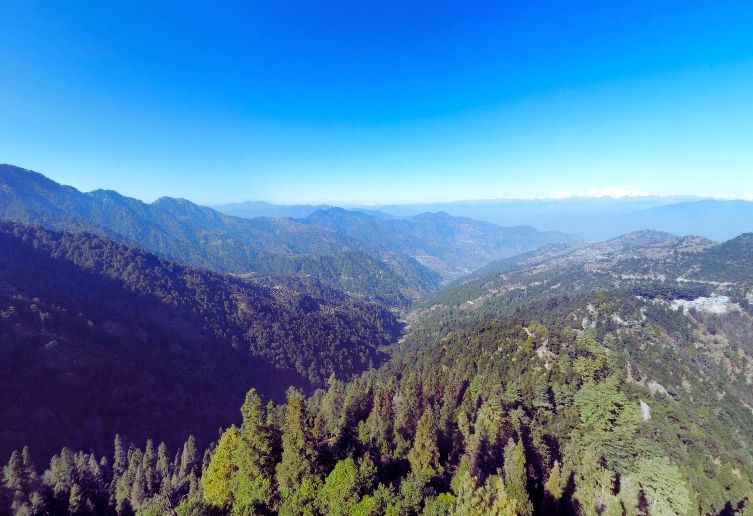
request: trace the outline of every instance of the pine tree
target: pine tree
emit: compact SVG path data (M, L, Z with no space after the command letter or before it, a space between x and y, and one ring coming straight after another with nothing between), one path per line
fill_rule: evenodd
M550 471L548 478L544 485L544 498L542 504L542 512L546 514L556 513L561 498L563 494L562 470L558 461L557 460Z
M209 465L201 480L204 500L213 505L221 507L228 507L232 502L232 494L233 480L236 474L235 460L239 444L238 429L233 426L223 433L213 454Z
M407 456L408 460L411 465L411 470L418 476L427 480L442 473L443 469L439 462L439 452L437 444L437 428L433 409L429 405L426 409L418 422L416 429L414 443Z
M71 450L67 447L62 449L60 454L52 457L49 469L45 476L45 484L51 488L52 493L53 503L57 510L67 510L71 487L75 481L75 458Z
M31 458L30 450L28 446L24 446L21 453L21 460L24 478L28 488L36 488L36 484L38 480L38 474Z
M156 473L156 477L158 484L160 493L166 496L169 492L170 482L170 467L166 443L161 442L157 450Z
M400 389L396 398L396 404L394 420L395 450L398 455L403 455L410 449L417 423L420 416L421 398L421 391L418 377L415 373L411 373L401 382Z
M276 469L276 474L281 496L285 499L301 486L304 479L314 476L316 459L315 443L311 434L308 413L302 393L291 388L288 393L283 426L282 447L282 458Z
M140 508L143 502L148 496L146 475L142 464L137 464L131 488L130 497L131 507L136 510Z
M176 498L181 498L187 496L198 484L199 469L201 464L199 460L198 453L194 436L190 435L176 458L175 472L171 480L171 497Z
M84 514L86 511L87 505L85 501L82 489L78 483L74 483L71 487L69 496L68 501L68 510L69 514L73 515Z
M103 512L108 503L109 495L107 488L102 465L93 453L86 458L84 489L87 494L88 499L91 505L96 508L99 512Z
M143 452L139 449L131 447L126 454L127 460L127 467L123 473L117 481L114 492L116 509L119 514L129 514L135 512L138 507L134 507L132 500L135 493L138 500L139 491L138 486L134 494L134 483L136 482L138 471L141 467L141 463L143 459ZM142 482L143 480L143 472L142 474Z
M119 434L116 434L114 441L113 470L113 480L116 481L124 472L127 465L127 459L126 452L123 445L122 440Z
M477 480L471 473L468 467L467 461L463 460L457 472L451 481L452 489L455 494L455 501L454 514L461 515L479 515L487 514L490 509L490 500L487 499L487 494L485 490L479 487Z
M624 512L625 516L637 516L642 512L640 506L642 501L645 501L642 496L641 492L641 488L636 474L634 473L620 478L620 490L618 495L624 508Z
M430 498L425 501L424 507L421 513L422 516L450 516L453 512L456 502L455 496L450 493L440 493L435 497ZM374 514L378 514L376 511Z
M334 468L326 478L322 489L319 494L318 500L318 504L323 514L340 515L346 515L351 514L360 498L360 482L358 476L358 469L353 458L350 457L337 463Z
M182 450L180 462L180 475L182 479L188 478L191 473L196 473L199 464L196 443L194 436L190 435L186 441Z
M145 483L145 487L147 495L150 496L154 494L157 482L156 469L156 457L153 442L150 438L149 440L147 440L142 461L142 467Z
M373 395L372 409L367 419L359 428L359 439L364 444L369 444L376 448L382 456L388 456L392 453L394 444L393 434L393 401L395 390L394 379L388 385L375 387Z
M138 512L138 516L161 516L174 513L168 499L160 494L145 501L141 506Z
M691 494L686 482L677 466L669 461L666 457L643 458L637 465L638 479L652 515L664 516L688 514L692 509Z
M492 493L493 499L490 510L488 514L498 516L517 516L521 514L526 514L527 508L519 503L519 500L510 496L504 482L500 476L492 476L489 480L487 489Z
M527 491L527 476L525 455L523 444L510 438L504 450L504 480L508 497L517 503L519 513L522 515L528 515L532 514L533 510Z
M281 516L297 516L301 515L308 516L312 516L318 514L316 505L317 499L322 487L320 477L309 475L302 480L299 486L294 489L289 491L287 496L283 498L282 504L278 511Z
M576 472L576 485L575 498L585 513L592 514L603 512L613 497L614 478L613 474L602 466L602 458L599 452L591 447L584 452L580 465Z
M343 404L345 396L345 390L343 382L337 380L333 373L330 377L327 382L328 387L321 401L319 412L317 415L317 425L321 430L321 435L317 437L324 439L330 439L334 442L338 442L344 421L343 414Z
M243 422L238 435L238 445L235 459L237 470L233 479L233 506L235 511L250 510L257 504L270 504L273 493L273 486L272 481L276 460L276 453L273 436L274 429L267 425L268 416L261 398L255 389L251 389L247 394L241 410Z
M12 513L16 514L24 512L31 512L31 508L29 487L27 476L24 470L22 458L18 451L13 450L8 463L3 470L3 485L8 496L4 502L8 505L2 509L10 509Z

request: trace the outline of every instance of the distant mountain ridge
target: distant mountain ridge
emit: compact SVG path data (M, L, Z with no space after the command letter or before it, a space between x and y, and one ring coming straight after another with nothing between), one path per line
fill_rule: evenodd
M356 296L367 297L391 306L405 306L439 285L440 277L410 257L370 246L331 230L284 218L267 218L247 219L229 216L186 200L162 197L150 205L106 189L83 193L71 187L59 184L38 173L8 165L0 165L0 217L27 224L38 224L51 229L77 231L86 230L105 235L128 244L138 246L176 261L225 273L250 273L267 278L315 277L328 286Z
M753 231L753 202L741 200L724 200L706 199L674 203L631 211L608 213L583 213L557 214L534 216L529 219L531 223L540 227L555 229L568 226L588 239L600 240L644 228L650 228L680 235L694 234L720 241L727 240L745 232Z
M558 231L568 234L576 234L589 240L603 240L617 237L623 234L648 228L681 235L694 234L720 241L727 240L742 233L753 231L753 200L728 200L689 196L669 196L647 195L624 197L578 197L530 199L469 200L463 201L395 205L351 206L353 210L375 213L380 213L385 217L408 218L424 212L444 212L456 217L469 217L478 221L485 221L504 226L529 225L544 231ZM299 206L296 211L307 215L316 211L318 206ZM268 205L265 213L269 213L277 205Z
M280 213L309 213L304 218L236 217L181 199L163 197L149 204L109 190L97 190L87 193L57 183L38 173L9 165L0 165L0 217L26 224L38 224L51 229L95 232L134 246L138 246L175 261L220 272L246 275L268 285L279 284L303 288L312 295L337 297L333 290L379 302L392 307L405 308L437 288L441 282L462 276L494 260L532 250L542 245L573 242L577 237L556 232L541 232L530 226L510 227L437 213L425 213L404 219L373 212L326 207L282 207ZM244 203L245 207L259 207L259 203Z
M216 210L229 215L246 218L271 217L294 218L304 218L318 210L324 210L334 207L326 204L314 205L282 205L259 201L244 201L242 202L211 206Z
M397 340L403 327L392 313L382 306L348 300L334 304L283 288L267 288L234 277L186 267L90 233L61 233L5 221L0 222L0 406L0 454L4 455L26 438L42 453L66 445L100 446L111 440L115 431L125 432L138 441L155 434L178 443L187 429L206 443L216 436L216 428L230 424L237 404L250 385L278 400L290 384L300 387L321 386L331 374L345 378L378 364L385 355L380 348Z
M578 237L557 232L541 232L530 226L504 227L463 217L454 217L442 212L418 214L408 218L378 218L359 211L345 210L341 208L331 208L324 210L318 210L301 220L306 223L331 229L348 236L398 253L410 255L426 266L436 271L446 279L454 279L470 272L494 260L522 253L546 245L556 243L569 243L577 241Z

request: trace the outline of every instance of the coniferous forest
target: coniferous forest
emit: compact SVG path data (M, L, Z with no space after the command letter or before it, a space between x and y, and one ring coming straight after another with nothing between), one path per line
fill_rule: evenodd
M749 2L611 2L301 1L157 2L0 0L0 516L753 516L753 10Z
M4 471L5 496L14 513L211 514L651 514L732 513L746 510L752 486L748 471L741 471L729 461L741 458L733 447L718 450L719 423L703 427L694 422L692 409L670 401L652 402L650 419L641 413L640 389L627 384L623 358L609 346L618 346L610 333L600 343L595 332L560 331L535 321L525 326L495 322L450 335L420 351L411 351L388 365L345 383L334 378L309 398L291 387L284 405L265 401L254 388L246 394L237 423L224 429L212 446L200 450L193 436L175 450L149 440L140 448L116 437L109 453L101 455L63 448L43 470L37 470L27 448L13 452ZM709 470L708 457L716 454L722 464Z
M240 274L188 266L98 232L52 229L40 218L41 226L7 220L0 222L0 448L3 457L0 514L201 514L512 515L580 514L591 515L749 514L753 507L753 279L753 239L749 233L722 243L652 231L635 232L604 242L567 241L504 257L420 295L410 305L387 306L357 292L344 290L308 269L277 277L252 268ZM336 210L308 221L324 219L330 230L376 242L368 233L403 232L405 240L389 249L394 254L408 246L437 248L442 271L461 254L467 220L443 216L431 220L442 227L418 229L409 221L387 223L373 215ZM17 207L23 198L15 181L6 183ZM279 240L301 238L277 233Z

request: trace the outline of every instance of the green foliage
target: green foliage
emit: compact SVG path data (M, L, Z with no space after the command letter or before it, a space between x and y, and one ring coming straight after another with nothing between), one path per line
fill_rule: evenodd
M678 467L670 462L666 457L651 457L642 459L637 463L637 478L647 502L650 513L660 516L681 515L689 514L693 506L690 491Z
M3 467L2 490L6 495L4 502L5 508L9 508L13 513L20 514L26 513L30 514L36 512L40 505L40 495L38 491L38 477L31 460L28 447L24 447L21 453L13 451L10 457L8 464Z
M427 499L421 514L424 516L450 516L453 512L456 502L455 496L450 493L440 493L435 497Z
M749 366L744 345L733 353L725 347L727 341L744 342L746 313L736 310L734 318L674 312L661 297L649 305L632 291L634 268L669 267L668 263L644 264L612 262L611 269L563 267L551 271L526 269L524 278L511 271L508 279L486 278L496 288L508 281L489 297L490 307L412 314L410 334L394 349L390 362L345 381L331 375L326 387L307 398L299 391L290 389L286 406L265 405L259 392L250 389L241 408L242 424L225 432L201 466L200 442L190 439L171 462L166 445L127 446L118 437L111 467L91 454L64 449L41 476L26 472L23 452L12 456L3 492L5 508L15 501L38 512L175 512L181 514L441 514L591 514L636 516L644 514L710 514L749 510L753 471L750 439L753 417L742 402L752 401L744 373ZM651 418L644 420L639 412L639 399L651 405ZM611 289L614 268L621 284ZM666 296L681 293L673 286L667 286ZM3 309L4 318L18 315Z
M435 288L441 281L440 276L408 255L376 247L370 241L362 242L326 228L289 219L258 218L251 220L228 216L182 199L162 198L149 205L111 191L80 192L58 184L36 173L7 165L0 165L0 189L3 193L0 216L24 224L33 224L56 230L85 231L108 236L130 245L135 245L171 260L224 273L251 274L262 281L295 286L314 282L316 291L334 289L395 307L407 307L411 301ZM529 239L539 233L531 228Z
M614 474L601 465L601 453L593 447L587 447L583 453L579 466L576 471L577 478L574 498L578 503L583 513L588 514L604 513L608 507L614 505Z
M318 514L317 507L317 501L319 493L321 489L321 480L317 477L309 475L303 478L299 484L286 490L282 500L282 504L279 508L279 514L292 516L297 515L309 516Z
M255 506L262 506L270 504L274 493L272 479L278 453L274 435L275 431L268 423L268 414L262 399L255 389L251 389L247 394L244 403L241 408L242 418L242 424L238 437L238 445L235 457L236 470L232 480L233 508L234 512L241 512L252 511Z
M319 495L318 506L323 514L342 515L347 515L355 513L368 513L377 509L378 503L376 499L368 495L371 491L375 478L374 464L367 458L362 460L358 467L353 458L349 457L338 462L333 469L327 476Z
M412 471L417 475L427 480L437 475L442 473L443 469L439 462L439 451L437 445L437 431L434 412L431 407L427 407L417 424L415 433L415 437L413 446L406 456L410 463Z
M533 508L527 493L527 483L526 462L525 455L522 443L510 439L505 447L504 456L504 490L510 500L514 502L519 514L524 515L529 515L533 513Z
M665 432L690 436L666 422L675 419L684 426L683 404L651 397L652 419L644 422L638 413L638 387L625 381L625 373L615 352L606 350L593 334L558 333L555 326L547 326L550 345L556 338L567 345L551 348L568 360L551 359L549 370L541 365L541 356L521 352L520 346L528 337L519 326L493 323L467 331L456 332L416 353L395 356L389 368L373 371L345 384L332 378L328 388L307 400L300 391L290 389L286 407L265 404L256 390L249 390L241 408L242 426L226 429L200 472L199 448L190 438L171 462L165 445L129 448L117 437L112 467L88 454L66 450L55 456L40 482L32 469L25 469L23 453L15 453L7 469L5 485L12 487L18 506L65 512L97 510L147 514L168 510L181 514L420 514L507 515L565 513L638 516L647 506L652 514L689 514L706 507L743 504L751 486L741 470L721 464L713 480L726 486L723 496L709 497L710 489L695 472L693 450L686 449L687 473L677 466L677 447ZM384 446L387 428L398 428L410 446L405 450ZM572 365L576 358L592 364L586 377ZM14 501L5 488L7 507ZM622 343L608 339L610 348ZM542 390L542 379L551 387Z
M202 485L205 502L221 507L231 505L233 490L233 481L236 475L236 465L239 443L238 431L235 427L231 427L222 434L208 467L202 476Z
M297 497L296 506L302 504L312 496L309 492L313 488L316 466L316 449L311 429L310 418L303 394L294 389L289 389L284 417L282 441L282 453L281 460L276 469L276 476L281 496L283 500L293 497ZM308 481L303 492L298 493L305 479Z
M286 387L320 385L332 374L341 379L381 363L386 358L380 347L395 341L403 327L389 310L376 305L348 300L330 303L282 288L267 288L236 278L185 267L92 234L57 233L1 221L0 226L0 283L7 286L0 290L0 363L14 365L0 376L0 390L9 393L0 412L0 455L5 461L12 450L30 442L39 458L47 459L64 444L80 439L99 453L106 451L115 429L142 443L152 436L175 446L192 432L203 446L216 437L216 428L229 426L235 419L238 399L248 390L249 381L267 397L282 401ZM52 433L32 414L47 414L58 430Z

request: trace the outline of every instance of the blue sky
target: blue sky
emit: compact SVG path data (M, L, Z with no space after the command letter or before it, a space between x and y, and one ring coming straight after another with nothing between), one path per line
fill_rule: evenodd
M379 203L538 196L615 188L633 192L753 197L753 7L747 2L538 2L312 2L86 2L7 0L0 4L0 161L36 170L80 189L110 188L148 201L167 194L209 204L254 199L281 202Z

